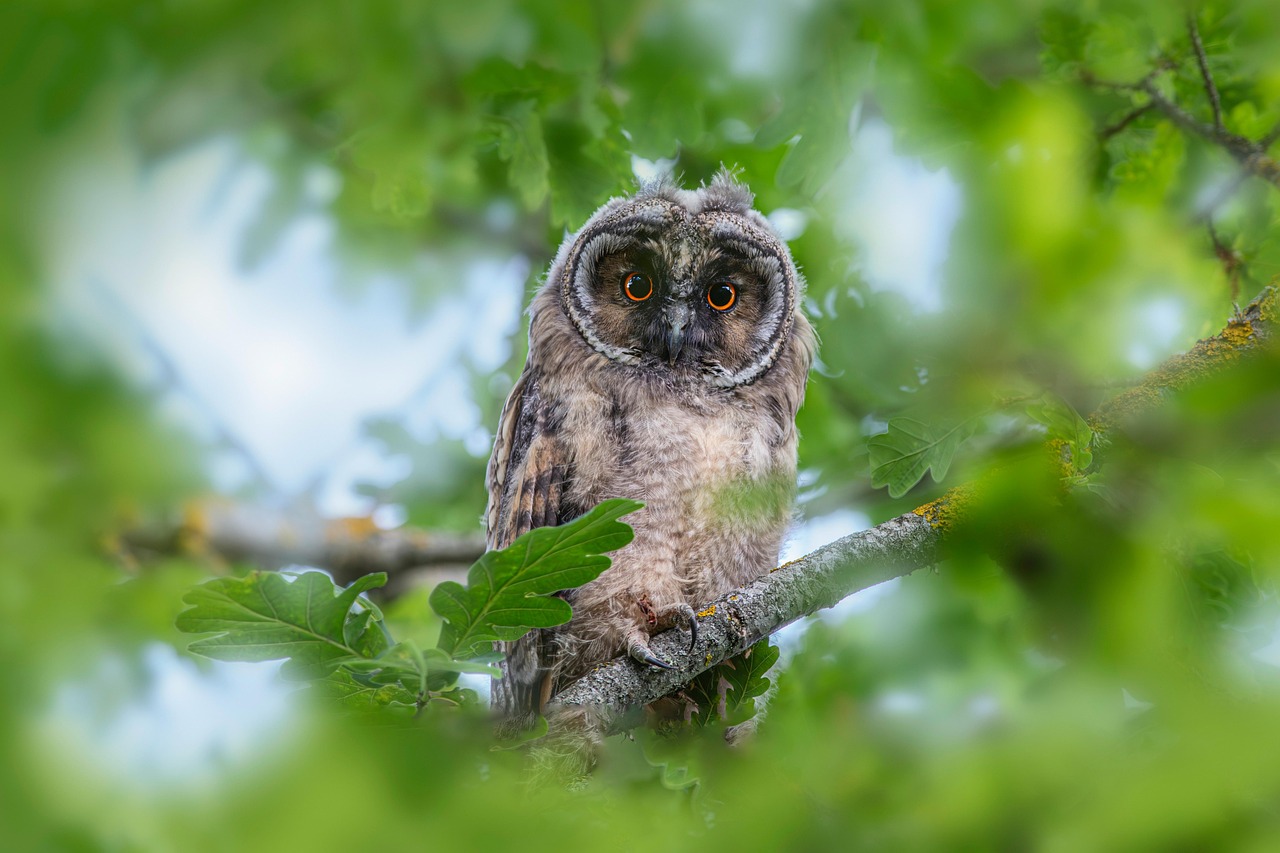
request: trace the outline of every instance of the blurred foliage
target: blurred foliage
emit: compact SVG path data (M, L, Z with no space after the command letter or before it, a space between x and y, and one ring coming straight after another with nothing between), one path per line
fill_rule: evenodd
M1186 28L1194 13L1227 128L1280 152L1280 13L1274 2L867 2L393 2L10 0L0 11L0 502L0 645L7 685L0 707L0 817L10 849L320 849L425 843L532 848L672 846L1127 849L1156 847L1274 849L1280 776L1268 747L1279 709L1276 577L1280 561L1280 363L1274 353L1236 364L1096 445L1083 416L1143 367L1211 332L1280 270L1280 187L1239 174L1223 147L1177 128L1134 93L1084 82L1136 83L1150 73L1164 95L1207 123L1212 110ZM66 175L91 175L104 137L121 133L142 165L161 164L213 139L228 139L274 177L238 260L259 264L301 215L320 213L335 223L345 283L357 291L375 270L400 269L422 313L458 284L450 264L475 254L523 255L543 270L561 238L609 196L632 188L633 158L672 159L688 184L736 164L764 212L798 211L805 226L790 244L809 281L807 309L824 342L800 422L805 515L855 509L877 522L982 472L992 472L940 571L905 578L868 608L815 622L792 649L757 737L731 750L712 731L673 742L610 740L597 774L577 791L524 787L520 752L491 752L487 722L477 713L430 712L411 725L359 724L302 703L247 764L194 756L190 779L156 783L101 743L148 677L138 658L149 642L174 642L181 592L210 570L192 557L138 567L114 556L109 532L131 517L172 507L205 488L205 447L158 416L155 395L130 386L105 356L59 330L51 270L66 247L49 244ZM942 270L940 311L879 280L852 214L868 126L891 128L895 153L954 180L963 200ZM402 504L419 525L470 525L482 509L482 459L455 443L420 444L398 423L381 420L369 432L415 465L405 482L368 493ZM69 685L92 683L111 653L131 663L116 692L104 691L69 719L52 712ZM524 355L520 331L505 376L475 376L470 390L490 426ZM1087 488L1063 489L1062 461L1042 449L1046 436L1094 457ZM387 617L420 627L429 616L420 597L394 603ZM887 448L928 461L870 477ZM764 676L746 669L735 689L753 700ZM318 198L307 187L318 169L338 190ZM1168 333L1152 313L1177 316Z

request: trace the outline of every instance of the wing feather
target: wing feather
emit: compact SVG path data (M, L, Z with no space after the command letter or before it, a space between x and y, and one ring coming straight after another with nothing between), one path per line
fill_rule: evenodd
M486 515L487 539L490 549L505 548L519 536L536 527L557 525L565 519L561 511L563 485L568 469L562 444L557 440L548 402L541 395L536 375L526 366L504 406L487 475L489 499ZM504 656L502 678L493 680L492 706L506 717L530 720L541 711L549 695L551 683L549 634L535 630L514 642L496 644Z

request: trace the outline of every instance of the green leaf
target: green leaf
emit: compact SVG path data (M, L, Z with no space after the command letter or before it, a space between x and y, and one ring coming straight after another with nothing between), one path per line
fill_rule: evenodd
M533 209L542 203L548 193L548 156L541 122L537 110L537 102L531 98L517 102L501 115L490 118L491 129L497 141L497 150L500 157L509 164L509 181L518 192L526 208Z
M851 154L850 116L868 81L874 54L865 44L845 43L836 48L824 42L822 58L805 81L804 93L794 92L781 110L760 128L755 141L758 146L768 148L787 141L790 146L779 165L775 180L781 187L798 189L804 196L811 196L820 191L841 162Z
M873 486L878 488L888 486L889 494L895 498L900 497L920 481L926 472L931 470L933 481L940 482L944 478L957 449L973 432L974 419L970 419L951 426L933 426L911 418L890 419L887 432L871 437L868 442L869 457Z
M293 677L321 677L345 659L374 657L387 647L381 626L363 613L349 614L360 593L386 584L386 573L367 575L339 592L327 575L319 572L304 572L291 581L276 572L254 572L242 578L219 578L201 585L187 593L182 600L192 606L178 615L175 626L187 633L217 633L213 636L191 642L188 650L210 658L227 661L287 660L283 672Z
M466 673L487 675L500 678L501 673L495 662L501 658L500 654L496 653L481 655L469 660L459 660L452 658L442 649L426 649L423 653L425 663L429 671L436 672Z
M416 694L397 683L379 684L366 677L339 667L324 678L313 683L310 689L350 710L368 711L402 710L411 712L417 709Z
M604 554L627 545L635 535L629 526L616 520L644 506L632 500L616 499L605 501L581 518L562 526L537 528L523 535L504 550L487 552L470 568L467 587L451 581L439 584L430 595L430 606L446 621L438 647L449 657L472 656L487 649L494 640L515 640L532 628L550 627L568 622L573 612L567 602L551 594L580 586L599 576L612 562Z
M1138 79L1148 71L1150 63L1149 51L1145 47L1142 40L1136 37L1139 25L1134 22L1130 16L1120 12L1108 12L1097 16L1087 32L1088 40L1084 54L1090 68L1101 79L1126 81Z
M472 660L455 660L439 649L420 650L412 641L396 644L374 659L359 657L337 661L342 668L354 674L357 679L371 686L398 685L415 695L425 695L450 689L456 682L459 672L500 677L501 673L496 664L502 657L495 651Z
M1187 155L1186 136L1170 123L1160 123L1150 132L1117 134L1106 146L1116 161L1109 171L1110 178L1120 196L1130 201L1155 204L1166 199L1182 173Z
M1027 407L1027 412L1030 417L1046 427L1050 438L1064 442L1070 451L1070 464L1074 471L1083 471L1089 468L1092 463L1092 448L1093 432L1084 419L1066 401L1055 395L1047 394L1037 402Z
M620 137L595 137L587 123L544 118L543 130L550 166L550 202L553 226L576 228L611 195L625 191L633 182L630 170L630 156L619 144Z
M755 713L754 699L762 695L768 690L770 683L767 673L778 660L780 652L767 638L758 642L742 654L725 661L705 672L685 688L685 693L698 706L691 719L702 726L718 721L734 725L748 719Z
M738 716L749 718L754 712L754 699L763 695L771 685L767 674L780 657L780 650L766 638L758 642L742 655L730 661L733 665L721 673L730 684L730 691L726 698L726 710L731 720Z
M644 98L629 106L632 114L641 113L646 119L629 126L633 145L638 152L658 157L678 154L680 142L689 142L697 139L704 127L704 106L701 92L682 74L674 73L662 79L651 81L651 86L639 91Z
M1040 57L1042 67L1051 74L1076 74L1085 60L1085 49L1092 27L1079 14L1076 9L1049 9L1043 16L1040 27L1040 39L1043 46Z
M339 149L367 179L372 181L369 200L373 210L394 220L421 220L430 210L433 202L432 183L423 154L412 146L404 144L404 138L415 136L415 128L386 125L370 129L355 135Z

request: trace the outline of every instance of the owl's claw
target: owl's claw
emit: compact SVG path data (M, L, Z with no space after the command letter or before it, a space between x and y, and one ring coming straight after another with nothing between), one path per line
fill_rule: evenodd
M691 655L696 647L698 636L698 622L697 615L693 608L687 603L683 603L670 606L671 612L684 618L687 624L687 628L690 634L690 641L688 650Z
M690 634L689 655L694 651L698 637L697 614L689 604L682 602L669 604L658 609L652 605L646 594L637 600L637 604L650 630L660 631L680 620L684 621ZM628 653L634 659L642 663L666 669L676 669L675 665L664 659L657 656L649 647L649 638L647 632L638 629L628 644Z
M638 662L663 669L676 669L675 665L655 655L645 642L638 640L633 640L628 648L629 655Z

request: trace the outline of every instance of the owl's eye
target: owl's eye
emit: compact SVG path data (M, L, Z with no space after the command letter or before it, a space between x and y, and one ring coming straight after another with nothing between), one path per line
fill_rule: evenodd
M653 282L648 276L638 272L631 272L624 278L623 287L624 294L631 302L641 302L647 300L653 293Z
M723 281L711 285L707 292L707 302L714 309L718 311L726 311L733 307L736 301L736 288L734 283Z

